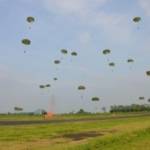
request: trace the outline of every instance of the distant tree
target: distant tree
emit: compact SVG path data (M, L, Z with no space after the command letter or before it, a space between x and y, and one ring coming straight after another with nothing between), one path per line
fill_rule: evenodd
M110 111L110 112L114 113L112 112L137 112L150 111L150 105L143 105L131 104L133 105L122 106L124 105L120 105L116 106L118 105L111 106Z
M82 114L87 113L83 110L85 109L81 109L76 113L78 114Z

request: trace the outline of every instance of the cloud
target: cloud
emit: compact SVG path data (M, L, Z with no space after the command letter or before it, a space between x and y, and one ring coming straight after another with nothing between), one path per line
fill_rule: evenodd
M4 80L3 79L8 77L9 75L9 71L7 67L7 66L0 64L0 80Z
M19 72L14 72L16 71L9 68L9 67L2 64L0 64L0 81L5 81L3 80L10 82L8 81L12 81L23 85L29 85L36 84L38 79L34 79L36 78L30 76L27 74L23 74Z
M84 32L79 35L79 40L82 45L86 45L90 43L91 43L92 38L90 34L91 33L86 32Z
M105 6L110 5L108 4L112 1L110 0L60 0L45 0L44 3L46 7L50 12L55 14L59 16L60 17L67 17L74 18L74 20L78 21L81 25L85 26L90 27L90 31L91 30L99 29L99 31L104 31L104 34L111 39L112 39L117 42L118 38L120 43L122 41L124 42L128 42L131 38L132 40L131 32L131 28L128 21L130 17L126 14L120 14L114 11L108 12L105 10ZM80 33L79 37L79 41L84 43L90 41L90 36L86 33ZM82 39L85 38L85 40Z
M145 11L146 15L150 16L150 0L139 0L139 4L144 11Z
M109 1L111 0L60 0L62 1L58 0L46 0L44 1L47 8L49 8L49 10L54 11L56 13L68 14L73 15L73 14L76 15L84 16L86 15L92 10L104 5L105 4Z

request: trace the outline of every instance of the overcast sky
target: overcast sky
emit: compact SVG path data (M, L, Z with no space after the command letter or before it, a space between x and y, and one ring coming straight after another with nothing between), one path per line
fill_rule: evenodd
M73 0L0 0L0 87L0 112L4 112L13 111L14 106L24 107L24 111L33 111L39 108L43 108L49 111L60 112L78 111L81 107L88 111L95 111L95 105L100 109L104 106L108 107L115 104L125 104L140 103L137 98L144 95L146 99L150 98L150 79L146 76L145 71L150 69L150 0ZM34 16L35 20L30 29L26 19L29 16ZM24 38L29 38L32 42L30 46L25 46L20 42ZM39 88L39 84L51 84L51 88L43 90ZM102 54L103 49L111 49L111 53L108 57ZM136 16L140 16L142 19L140 23L135 23L131 20ZM108 65L107 59L116 63L113 71ZM69 51L68 56L63 56L60 51L63 47ZM94 96L100 97L100 102L96 104L90 100ZM76 88L80 85L86 85L86 90L82 92ZM52 62L56 59L61 59L61 64L57 66ZM129 64L125 61L129 58L132 58L136 61L132 64ZM71 57L71 51L79 52L77 57ZM59 81L53 81L53 77L57 77Z

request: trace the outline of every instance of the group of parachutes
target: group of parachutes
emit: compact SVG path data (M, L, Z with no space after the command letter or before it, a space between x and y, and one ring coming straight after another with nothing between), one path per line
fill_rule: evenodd
M29 25L29 29L31 29L31 25L35 22L35 18L32 16L28 16L26 19L26 20ZM27 46L31 45L31 40L28 38L23 38L21 41L23 45ZM141 17L137 16L138 17L135 17L131 20L135 23L139 23L141 21ZM111 50L109 49L105 49L102 51L103 55L109 55L111 54ZM82 91L86 90L86 86L82 85L80 85L76 88L80 91ZM47 85L39 85L39 89L40 88L42 89L51 87L51 85L49 84L45 84ZM61 49L61 53L64 55L67 55L69 53L68 50L64 49ZM93 101L99 101L100 99L99 97L95 96L90 99ZM54 59L54 64L57 65L59 65L61 62L61 60L56 59L55 61ZM133 58L129 58L128 60L127 58L127 63L134 63L134 59ZM111 67L115 67L116 63L115 65L115 62L110 62L107 64ZM72 51L71 54L71 56L78 56L78 53L76 51ZM146 70L146 75L149 76L150 76L150 70L148 70L147 72ZM139 100L143 100L146 98L142 96L141 97L140 95ZM53 80L56 81L59 79L56 77L54 77ZM81 98L83 98L83 95L81 95ZM148 102L150 102L150 99L148 99ZM26 53L26 51L23 52ZM108 61L110 60L108 59L107 59Z

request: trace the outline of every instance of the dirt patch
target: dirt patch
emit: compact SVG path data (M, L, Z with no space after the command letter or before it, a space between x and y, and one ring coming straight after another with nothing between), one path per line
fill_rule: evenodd
M93 131L89 131L91 132L83 132L79 133L65 134L61 137L66 138L68 138L74 140L72 141L77 141L82 140L88 138L96 137L100 136L104 136L104 133L100 133Z
M111 130L105 131L112 134L118 132L118 130L115 129Z

